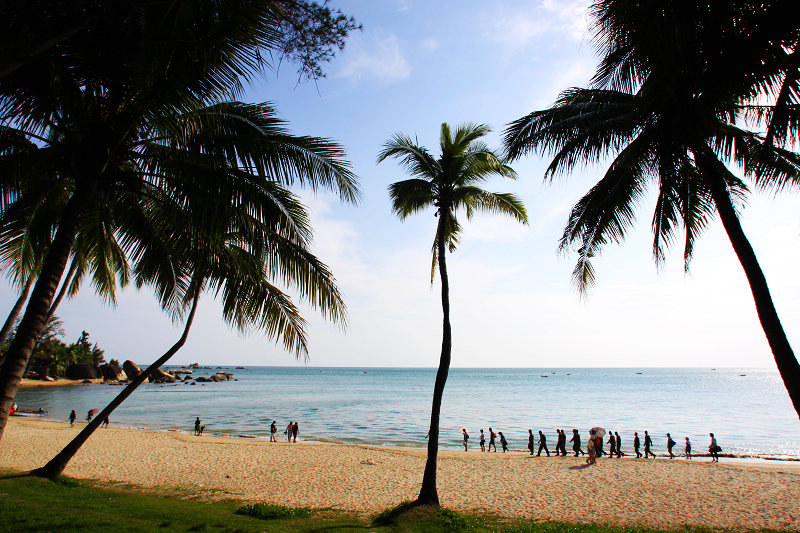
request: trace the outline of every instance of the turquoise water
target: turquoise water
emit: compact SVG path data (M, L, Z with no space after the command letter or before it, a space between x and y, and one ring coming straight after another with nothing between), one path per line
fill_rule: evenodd
M459 427L467 427L476 446L479 429L503 431L512 449L525 449L528 429L543 430L554 447L556 428L578 428L584 435L595 425L618 431L623 438L623 449L632 447L633 431L650 430L657 452L666 452L666 432L670 432L682 451L684 437L689 435L697 452L705 451L712 431L727 454L800 458L800 423L776 371L739 369L459 369L450 371L442 407L441 440L443 447L458 447L461 442ZM271 420L277 420L281 434L290 419L299 421L301 439L350 443L425 446L435 369L280 367L227 368L239 381L191 385L179 384L144 384L109 417L113 425L191 431L195 417L199 415L208 432L243 434L267 438ZM118 386L96 385L21 389L15 399L22 408L45 408L50 418L65 420L73 408L82 420L89 408L103 408L122 388ZM215 369L195 371L195 376L213 374Z

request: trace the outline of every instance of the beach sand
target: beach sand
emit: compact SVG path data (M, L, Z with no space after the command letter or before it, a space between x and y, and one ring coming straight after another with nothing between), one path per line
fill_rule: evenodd
M770 528L800 530L800 463L780 462L766 465L737 462L711 464L707 458L642 460L600 458L595 466L584 467L584 459L531 457L526 453L481 453L474 448L467 452L451 450L439 452L438 485L441 505L457 511L490 512L499 516L650 527L665 529L686 525L735 528ZM260 440L114 428L110 428L97 430L67 467L65 475L76 478L125 483L156 490L295 506L341 509L367 515L415 498L419 489L426 450L312 443L271 443ZM83 427L54 421L11 418L0 445L0 468L24 471L44 465Z

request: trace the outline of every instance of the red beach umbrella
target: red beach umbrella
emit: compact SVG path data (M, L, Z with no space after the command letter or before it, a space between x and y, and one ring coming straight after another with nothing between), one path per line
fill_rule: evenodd
M88 411L88 414L93 416L94 415L99 412L99 409L93 408Z

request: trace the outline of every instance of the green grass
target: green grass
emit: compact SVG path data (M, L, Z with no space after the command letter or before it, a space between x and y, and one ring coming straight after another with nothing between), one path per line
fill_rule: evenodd
M286 507L265 502L245 505L235 501L207 502L186 499L190 494L183 494L184 499L125 486L107 486L64 478L54 482L38 478L0 471L0 531L9 533L60 532L224 532L237 533L260 532L332 532L450 533L454 532L551 533L649 533L650 530L552 522L535 522L505 519L488 515L461 514L444 508L416 507L407 501L370 519L336 511ZM712 533L706 528L680 528L674 533Z

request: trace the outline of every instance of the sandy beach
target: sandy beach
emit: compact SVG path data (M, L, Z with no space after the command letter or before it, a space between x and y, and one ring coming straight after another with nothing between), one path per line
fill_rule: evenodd
M800 530L800 464L777 462L773 464L710 463L708 459L668 460L599 459L597 466L583 467L584 459L533 457L521 452L483 453L474 450L440 452L439 487L441 503L454 510L488 512L503 516L665 528L693 525ZM70 477L124 483L154 489L252 501L265 501L292 506L327 507L370 514L416 497L422 475L425 450L310 443L271 443L261 440L111 428L96 431L64 472ZM61 422L11 418L0 447L0 467L23 471L43 465L81 429Z

